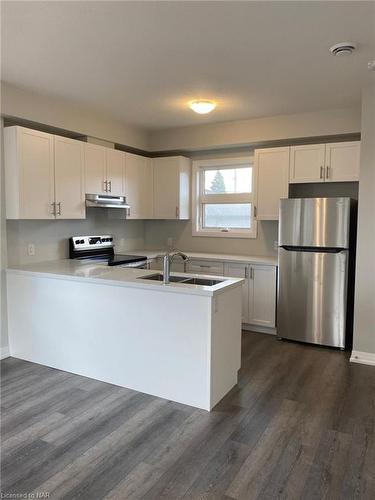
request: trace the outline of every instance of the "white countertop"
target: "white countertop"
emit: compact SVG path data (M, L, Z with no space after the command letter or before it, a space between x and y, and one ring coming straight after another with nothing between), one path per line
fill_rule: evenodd
M277 257L242 255L228 254L206 253L186 251L182 250L189 258L203 260L213 260L254 264L276 266L278 266ZM145 256L149 259L153 259L162 256L166 253L166 250L162 250L158 249L152 250L139 249L135 250L121 250L116 247L116 252L120 254L125 253L129 253L135 255L141 255Z
M171 276L184 274L187 277L195 277L221 280L221 282L213 286L206 286L176 283L163 284L162 282L142 279L142 276L147 276L158 272L134 268L110 267L105 264L100 264L68 259L63 260L43 262L11 267L7 269L7 273L77 281L107 285L133 287L166 292L198 295L211 296L221 293L229 287L234 287L242 285L243 279L199 275L188 273L171 273Z

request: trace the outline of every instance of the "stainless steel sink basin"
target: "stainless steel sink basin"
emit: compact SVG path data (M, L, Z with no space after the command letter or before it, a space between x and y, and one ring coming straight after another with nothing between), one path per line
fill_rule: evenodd
M158 281L162 282L163 280L163 275L159 273L151 275L143 276L138 277L138 279L142 279L149 280ZM186 276L170 276L169 282L181 282L187 279Z
M212 279L195 277L191 278L184 276L170 276L170 282L175 282L183 284L188 284L204 286L213 286L222 282L223 280ZM137 277L140 279L150 280L163 282L163 275L160 273L150 275Z
M217 284L222 283L223 280L212 279L204 278L189 278L182 282L185 284L189 284L205 286L213 286Z

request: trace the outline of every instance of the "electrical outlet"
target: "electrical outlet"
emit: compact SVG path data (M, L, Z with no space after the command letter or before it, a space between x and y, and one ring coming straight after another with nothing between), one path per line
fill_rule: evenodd
M34 256L35 254L35 245L31 243L29 243L27 247L27 252L28 256Z
M173 249L175 246L175 239L172 237L168 237L167 242L168 249Z

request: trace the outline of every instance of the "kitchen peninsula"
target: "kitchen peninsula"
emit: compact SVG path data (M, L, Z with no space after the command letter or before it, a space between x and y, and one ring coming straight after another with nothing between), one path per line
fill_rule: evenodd
M69 260L62 260L16 267L7 270L9 336L11 356L150 394L210 411L237 382L241 356L241 291L242 279L220 277L215 285L209 286L172 282L166 285L158 281L146 279L155 272L149 270L120 268L112 269L100 264L90 264Z

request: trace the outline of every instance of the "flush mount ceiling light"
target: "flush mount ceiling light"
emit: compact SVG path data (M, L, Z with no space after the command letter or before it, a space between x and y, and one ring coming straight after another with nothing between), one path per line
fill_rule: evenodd
M368 70L371 71L375 71L375 60L371 61L369 61L368 64Z
M341 42L334 45L329 49L332 55L339 56L351 55L356 48L356 44L352 42Z
M216 104L214 101L206 100L194 100L189 103L189 107L195 112L199 114L205 114L209 113L214 109L216 108Z

